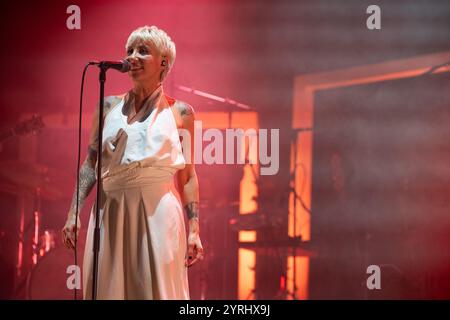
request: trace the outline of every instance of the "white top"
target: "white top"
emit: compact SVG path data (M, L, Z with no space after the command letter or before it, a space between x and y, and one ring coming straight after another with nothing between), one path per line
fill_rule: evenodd
M125 97L115 106L109 111L104 120L103 137L103 151L106 148L114 152L116 147L120 128L126 133L126 144L120 162L121 165L127 165L136 162L141 162L140 167L163 167L169 169L174 173L185 166L185 160L183 154L176 122L172 111L160 89L159 90L160 96L157 100L155 106L148 117L141 122L138 120L128 125L127 116L122 111L125 101ZM152 95L159 93L155 92Z

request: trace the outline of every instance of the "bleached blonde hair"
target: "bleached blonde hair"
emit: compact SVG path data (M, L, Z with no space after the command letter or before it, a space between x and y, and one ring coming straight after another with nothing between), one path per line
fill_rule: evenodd
M159 28L155 26L149 26L145 25L134 30L129 36L125 47L127 48L137 41L141 40L145 42L149 42L157 49L159 54L166 60L166 67L161 75L161 81L165 78L171 69L174 63L176 56L176 50L175 43L171 39L166 32Z

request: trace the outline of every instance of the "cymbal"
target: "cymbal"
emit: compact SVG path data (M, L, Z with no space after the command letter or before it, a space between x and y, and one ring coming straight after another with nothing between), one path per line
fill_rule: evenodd
M19 195L25 193L31 195L39 195L44 198L51 200L61 199L70 196L70 190L68 184L70 178L67 173L41 164L18 161L8 161L0 163L0 175L8 181L7 183L3 183L4 189L8 190L14 194Z

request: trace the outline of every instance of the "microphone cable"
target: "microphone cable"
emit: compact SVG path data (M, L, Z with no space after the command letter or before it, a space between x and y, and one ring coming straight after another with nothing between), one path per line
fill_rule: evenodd
M76 198L75 211L76 209L75 218L75 239L74 254L74 264L76 267L76 271L80 270L78 266L77 252L78 230L79 205L79 199L80 179L79 175L80 167L81 150L82 126L82 112L83 108L82 107L85 77L88 67L93 64L87 63L83 70L81 82L80 100L79 107L79 112L78 135L78 144L77 161L76 178L77 176L76 189ZM74 296L74 300L77 300L77 288L75 285Z

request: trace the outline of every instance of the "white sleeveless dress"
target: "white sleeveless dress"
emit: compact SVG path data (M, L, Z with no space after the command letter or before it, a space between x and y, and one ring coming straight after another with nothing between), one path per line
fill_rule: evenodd
M141 121L127 124L127 116L122 113L125 98L108 112L104 120L102 171L103 183L103 195L101 203L101 222L97 299L189 299L187 269L184 264L187 245L184 217L180 199L174 183L174 175L177 170L184 168L185 163L174 116L161 87L152 94L151 99L155 99L153 112ZM91 299L93 266L93 256L92 249L95 224L95 204L91 212L86 242L83 265L83 291L85 299Z

